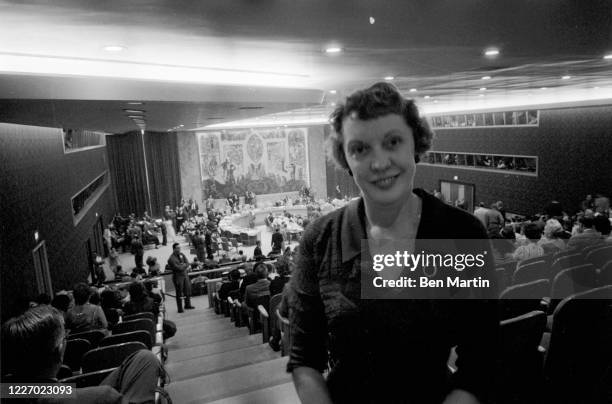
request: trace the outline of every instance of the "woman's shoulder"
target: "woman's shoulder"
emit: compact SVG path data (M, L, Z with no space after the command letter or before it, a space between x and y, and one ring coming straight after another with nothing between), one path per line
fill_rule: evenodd
M423 216L427 215L426 222L432 230L445 232L445 238L475 238L473 239L487 238L487 234L481 221L469 212L449 205L423 190L418 189L414 192L422 198L423 206Z

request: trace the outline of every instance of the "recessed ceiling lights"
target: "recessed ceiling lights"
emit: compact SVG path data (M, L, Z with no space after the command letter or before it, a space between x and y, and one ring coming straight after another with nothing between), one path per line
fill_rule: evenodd
M332 94L336 94L338 92L335 90L330 90L329 92Z
M482 80L490 80L491 78L491 76L484 76L483 75Z
M565 75L560 78L563 80L567 80L571 78L571 76L569 75Z
M110 52L120 52L126 49L124 46L116 45L108 45L103 47L104 50Z
M602 58L607 59L612 59L612 53L610 54L604 55L604 57Z
M342 48L338 47L329 47L325 49L326 54L327 53L338 53L342 52Z
M478 90L482 91L486 91L488 89L486 87L482 87Z
M395 77L393 76L387 76L383 78L385 79L383 80L389 81L394 80Z
M428 95L425 95L424 98L427 99L432 98Z
M416 88L412 88L408 91L411 92L417 92L417 89Z
M147 111L142 110L130 109L124 109L125 112L132 114L143 114Z
M547 90L547 87L541 87L540 90Z
M485 56L495 56L499 55L500 52L499 51L497 48L489 48L484 51Z
M375 22L375 18L371 16L369 18L369 22L372 26Z
M142 115L128 115L129 118L136 119L141 119L145 117Z
M434 98L433 103L438 103L438 100L435 100Z
M127 102L128 105L143 105L143 102Z

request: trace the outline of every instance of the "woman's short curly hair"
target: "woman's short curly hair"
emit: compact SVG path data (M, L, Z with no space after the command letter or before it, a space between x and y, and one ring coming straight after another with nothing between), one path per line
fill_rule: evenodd
M353 116L361 120L375 119L390 114L397 114L404 117L406 124L412 129L415 146L415 161L419 162L419 156L430 149L434 134L425 119L420 117L418 109L413 100L405 99L394 85L386 82L379 82L366 89L360 90L348 96L344 104L338 105L329 118L334 130L327 139L328 157L340 167L345 169L349 169L343 147L343 122L346 117Z

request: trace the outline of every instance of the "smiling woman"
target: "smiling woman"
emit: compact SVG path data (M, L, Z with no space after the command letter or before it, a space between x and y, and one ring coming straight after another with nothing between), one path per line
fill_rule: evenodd
M336 163L350 172L361 192L362 197L310 224L302 238L296 268L290 284L291 349L288 370L292 372L296 388L302 402L333 403L377 402L414 402L425 403L456 402L474 403L487 399L494 359L488 353L494 351L497 329L496 305L491 300L447 301L415 300L414 296L404 300L382 293L372 299L364 288L364 279L373 274L373 269L363 264L376 255L390 253L389 244L411 254L427 239L462 240L485 240L487 235L481 223L468 213L447 205L420 189L413 190L413 182L419 155L430 148L433 134L411 100L404 99L392 84L379 83L348 97L331 115L335 133L330 137L329 152ZM461 365L451 378L446 365L452 346L457 346ZM489 248L485 241L475 241L479 249L486 252ZM329 364L332 368L326 380L320 374ZM486 260L483 276L490 268L492 262ZM494 284L487 296L495 295ZM398 364L403 364L401 372L396 371Z

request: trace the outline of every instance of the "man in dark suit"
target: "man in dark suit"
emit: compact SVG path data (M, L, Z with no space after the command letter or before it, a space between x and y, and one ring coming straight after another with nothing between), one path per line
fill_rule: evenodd
M268 269L266 263L260 263L254 268L254 272L257 278L256 282L245 287L244 301L247 307L256 308L258 298L264 296L269 296L270 294L269 285L270 287L270 281L267 279L268 275Z
M218 295L220 300L226 300L230 292L234 290L238 290L239 288L240 270L234 269L228 273L229 281L223 283L218 291Z
M280 227L276 227L275 231L272 236L272 244L271 242L272 249L271 254L280 254L282 250L284 240L282 235L280 232Z
M182 300L184 297L185 303L185 309L194 309L190 302L191 292L191 288L187 273L189 266L188 260L184 254L180 252L180 245L177 243L173 243L173 252L168 260L169 269L173 272L172 278L175 288L177 307L179 313L183 313L183 304Z

